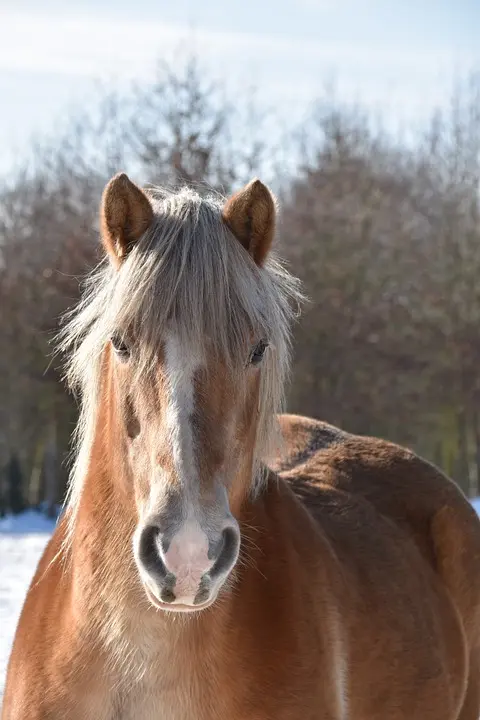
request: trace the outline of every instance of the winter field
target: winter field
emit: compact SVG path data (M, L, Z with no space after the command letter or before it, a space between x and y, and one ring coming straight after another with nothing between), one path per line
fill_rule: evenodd
M6 668L17 623L22 607L24 598L42 552L53 530L55 523L39 513L32 511L28 511L19 516L0 519L0 707L5 679Z
M25 595L41 554L53 530L55 522L34 511L28 511L19 516L0 519L0 706L4 686L6 669L17 622L20 614ZM480 498L472 501L476 510L480 515Z

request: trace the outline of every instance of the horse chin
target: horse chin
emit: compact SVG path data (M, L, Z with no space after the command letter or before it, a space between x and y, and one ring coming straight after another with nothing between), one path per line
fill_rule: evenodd
M197 605L189 605L178 603L168 603L162 602L154 592L145 584L145 589L147 597L150 602L156 609L168 612L169 613L174 613L193 614L201 612L212 606L216 599L215 595L205 602Z

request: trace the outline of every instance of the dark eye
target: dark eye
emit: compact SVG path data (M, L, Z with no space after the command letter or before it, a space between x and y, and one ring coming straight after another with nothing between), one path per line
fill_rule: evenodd
M111 343L117 356L122 360L125 361L130 357L130 350L127 344L122 336L118 333L114 333L111 338Z
M263 358L265 352L268 346L268 342L264 339L259 341L252 351L249 358L249 364L254 366L259 365Z

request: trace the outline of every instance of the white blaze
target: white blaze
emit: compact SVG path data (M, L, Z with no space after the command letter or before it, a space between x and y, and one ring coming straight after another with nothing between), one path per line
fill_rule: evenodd
M187 492L196 487L198 473L195 458L195 451L192 427L192 418L194 411L194 374L201 364L200 360L187 348L182 348L177 335L171 332L165 343L165 360L168 385L168 394L166 420L171 442L175 470L179 481Z
M182 488L184 520L173 537L164 558L167 569L177 577L174 591L178 602L192 604L198 589L202 575L211 567L212 563L208 557L208 538L198 522L198 487L199 479L195 453L195 445L192 426L192 418L195 408L194 399L194 374L203 362L188 348L182 346L176 334L170 333L165 343L165 360L168 388L166 419L172 450L175 471Z

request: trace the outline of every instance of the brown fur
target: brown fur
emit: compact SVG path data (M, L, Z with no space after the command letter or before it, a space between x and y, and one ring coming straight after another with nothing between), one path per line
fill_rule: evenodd
M245 556L232 592L198 617L179 623L152 610L137 596L122 628L131 643L144 644L149 666L141 683L129 690L134 708L157 682L161 702L166 672L176 687L164 692L165 703L188 690L190 715L158 712L158 717L294 719L319 718L478 720L478 669L480 633L480 532L477 517L455 486L437 470L404 449L379 440L351 436L311 420L286 415L282 419L288 450L303 456L279 478L271 475L266 490L256 502L245 502L240 512ZM121 677L107 672L108 662L97 633L103 617L75 613L75 587L82 575L98 576L119 541L99 531L94 517L82 517L86 547L69 571L63 571L59 557L48 566L59 550L65 525L61 521L39 566L22 615L9 668L3 719L157 717L147 714L122 715L115 710L123 694ZM342 714L338 685L339 657L343 658L348 711ZM175 652L166 668L161 657L162 641L175 635ZM108 501L109 486L97 480L96 500ZM119 503L117 511L128 516L127 508Z
M286 449L269 471L265 484L254 496L251 491L261 385L259 368L240 372L235 382L219 358L207 360L210 372L195 376L196 416L195 439L202 452L198 467L200 498L207 504L214 476L222 469L231 509L241 529L242 545L239 561L214 604L198 613L175 615L156 608L147 598L131 548L132 537L152 490L150 458L162 469L170 493L181 485L164 427L167 392L163 378L163 357L159 352L155 379L132 395L133 379L128 363L119 362L108 343L104 349L100 388L88 458L72 524L68 507L43 555L24 604L9 665L2 720L347 720L478 720L480 712L480 524L473 509L455 485L436 468L405 449L381 440L354 436L316 420L286 415L279 417ZM261 258L270 237L267 230L254 258Z

